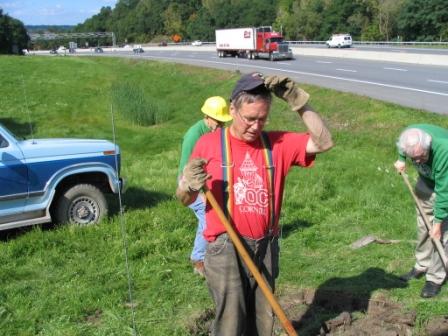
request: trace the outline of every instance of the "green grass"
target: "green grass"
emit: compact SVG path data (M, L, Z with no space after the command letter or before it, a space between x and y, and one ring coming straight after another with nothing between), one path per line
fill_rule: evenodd
M192 273L189 258L196 227L194 215L175 200L174 195L181 138L188 127L201 117L200 107L206 98L213 95L228 97L238 77L236 73L163 63L110 58L68 57L0 57L0 120L21 137L30 137L29 119L32 124L35 137L79 137L112 139L111 108L115 113L117 142L122 148L122 173L128 180L128 190L123 196L126 214L122 220L117 214L97 226L82 228L46 225L0 233L0 327L3 335L132 335L132 312L130 308L124 250L124 237L127 244L137 331L141 335L186 335L195 318L212 306L205 283ZM412 199L400 177L394 171L392 165L396 158L394 143L401 129L410 123L425 122L448 127L448 121L445 117L345 93L303 85L312 97L312 104L327 120L337 146L333 150L318 157L314 169L292 169L287 180L282 216L281 267L278 289L279 295L310 288L323 289L334 288L357 293L366 297L376 293L385 293L408 308L416 310L420 329L428 318L448 312L448 289L444 288L440 296L429 301L418 298L424 280L413 282L406 288L400 288L395 276L408 270L413 264L415 223ZM284 103L276 101L273 107L269 129L304 130L303 125ZM147 111L160 112L154 126L146 126L122 111L122 107L132 103L132 97L139 97L131 108L136 111L148 104ZM349 244L368 233L386 239L401 239L402 243L389 245L372 244L359 250L350 250ZM122 236L121 225L125 225L126 235Z

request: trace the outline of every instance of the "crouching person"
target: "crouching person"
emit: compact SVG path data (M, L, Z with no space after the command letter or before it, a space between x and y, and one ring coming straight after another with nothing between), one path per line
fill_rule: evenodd
M441 241L444 247L448 240L447 226L448 216L448 130L437 126L426 124L419 124L410 126L400 134L397 144L399 156L394 165L398 172L405 172L407 157L418 171L419 177L415 187L415 193L423 209L430 221L431 230L429 233L417 208L417 227L418 237L417 246L415 251L416 263L410 271L400 277L405 282L415 278L419 278L425 275L426 281L421 293L421 297L430 298L439 294L446 277L446 271L441 258L431 241L431 237Z

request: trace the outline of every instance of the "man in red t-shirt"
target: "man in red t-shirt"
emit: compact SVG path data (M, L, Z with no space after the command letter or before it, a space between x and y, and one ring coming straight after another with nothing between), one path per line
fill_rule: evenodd
M229 128L204 135L198 140L188 163L185 167L176 194L179 200L185 205L191 204L196 198L201 188L206 184L229 219L258 268L273 292L278 271L278 224L282 201L285 178L291 166L311 167L316 155L333 147L330 133L321 118L307 103L309 95L287 77L270 76L264 77L256 72L242 76L232 92L230 110L233 120ZM205 258L205 271L207 283L216 307L215 320L212 327L212 335L250 335L271 336L273 327L273 311L261 290L238 255L215 211L207 203L205 238L208 242ZM272 97L271 93L286 101L293 111L297 112L308 129L308 133L282 132L262 132L268 120Z

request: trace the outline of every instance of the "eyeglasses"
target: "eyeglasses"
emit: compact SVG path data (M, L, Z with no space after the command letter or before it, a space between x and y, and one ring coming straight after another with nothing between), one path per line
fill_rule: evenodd
M269 124L269 119L268 121L267 117L263 118L249 118L242 116L238 110L237 113L241 119L247 126L251 126L255 124L256 123L260 124L262 126Z

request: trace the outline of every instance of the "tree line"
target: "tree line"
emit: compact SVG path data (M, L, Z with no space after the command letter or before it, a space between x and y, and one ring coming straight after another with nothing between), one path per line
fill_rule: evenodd
M25 27L21 21L13 18L6 14L5 15L0 7L0 54L22 54L22 50L28 48L29 37L28 36Z
M270 25L282 32L286 40L327 40L332 33L350 33L355 40L384 41L443 41L448 39L448 8L446 0L119 0L114 8L104 6L100 12L74 28L76 32L99 31L114 31L119 42L158 42L179 34L185 41L194 40L215 41L214 29Z
M102 7L99 13L72 28L72 32L114 32L118 43L142 43L167 41L180 36L183 41L199 40L215 41L215 29L257 26L273 26L275 30L282 32L286 40L297 40L320 41L326 40L334 33L350 33L355 41L425 41L436 42L448 40L448 8L446 0L119 0L113 9L109 6ZM27 47L29 40L23 23L5 14L0 7L0 53L16 53ZM97 41L79 41L81 45L111 44L113 41L99 40ZM35 43L35 47L47 47L56 42L46 41Z

